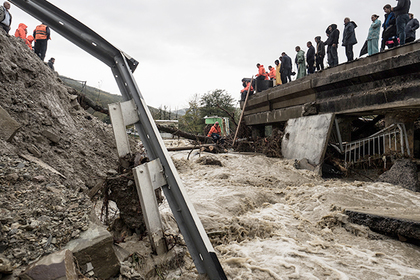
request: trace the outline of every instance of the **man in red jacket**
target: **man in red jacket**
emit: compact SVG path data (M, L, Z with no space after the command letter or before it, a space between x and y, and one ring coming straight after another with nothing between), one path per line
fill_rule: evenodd
M207 137L211 137L216 144L221 138L221 129L217 120L214 125L211 128L207 136Z

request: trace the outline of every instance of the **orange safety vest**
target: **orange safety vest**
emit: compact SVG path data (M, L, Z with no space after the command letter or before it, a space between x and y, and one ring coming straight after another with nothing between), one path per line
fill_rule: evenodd
M35 40L43 40L47 39L48 35L47 34L47 26L42 24L40 25L38 25L35 30Z
M221 130L220 126L213 125L210 130L207 136L210 137L211 137L212 133L216 133L220 135L221 135Z
M273 67L272 67L269 73L269 77L272 78L274 78L275 80L276 76L276 69Z
M250 89L250 91L253 92L254 90L250 82L247 82L247 86L243 89L241 91L242 94L243 92L248 91L249 87Z

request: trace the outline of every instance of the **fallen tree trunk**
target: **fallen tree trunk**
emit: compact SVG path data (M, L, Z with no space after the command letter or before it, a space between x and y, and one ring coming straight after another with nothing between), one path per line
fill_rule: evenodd
M84 94L72 88L68 87L67 92L72 95L77 95L77 101L84 110L91 108L96 111L104 114L109 115L109 110L106 108L104 108L93 101Z
M208 144L212 143L212 139L208 137L204 136L198 135L193 134L182 131L174 127L165 126L159 125L157 123L157 129L158 127L159 131L169 133L173 135L177 136L196 141L203 143L208 143Z
M216 146L213 144L201 144L203 145L189 146L172 147L167 148L168 151L176 151L191 150L205 148L213 146Z

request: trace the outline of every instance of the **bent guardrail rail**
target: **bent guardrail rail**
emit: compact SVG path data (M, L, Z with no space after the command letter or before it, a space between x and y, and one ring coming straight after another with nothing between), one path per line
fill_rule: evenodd
M183 236L198 272L202 274L206 274L212 279L227 279L203 226L192 204L188 198L180 178L166 148L145 102L132 74L139 63L112 45L92 30L71 16L45 0L9 0L21 9L46 24L52 29L67 39L103 62L111 68L122 95L125 101L134 100L140 120L135 125L148 155L151 160L159 158L164 169L168 184L162 188Z

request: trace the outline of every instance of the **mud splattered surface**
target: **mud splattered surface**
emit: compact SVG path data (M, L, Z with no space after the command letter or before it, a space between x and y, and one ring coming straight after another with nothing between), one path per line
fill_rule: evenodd
M235 154L210 155L222 162L222 166L207 166L196 163L198 156L186 160L187 154L178 152L172 155L190 197L217 252L222 265L229 279L420 279L420 247L395 240L373 232L367 228L349 223L342 210L348 208L366 209L398 214L408 213L414 217L419 217L420 194L390 184L357 182L349 183L339 180L324 180L305 170L294 170L292 161L272 159L266 157ZM195 279L194 265L182 273L181 279Z

